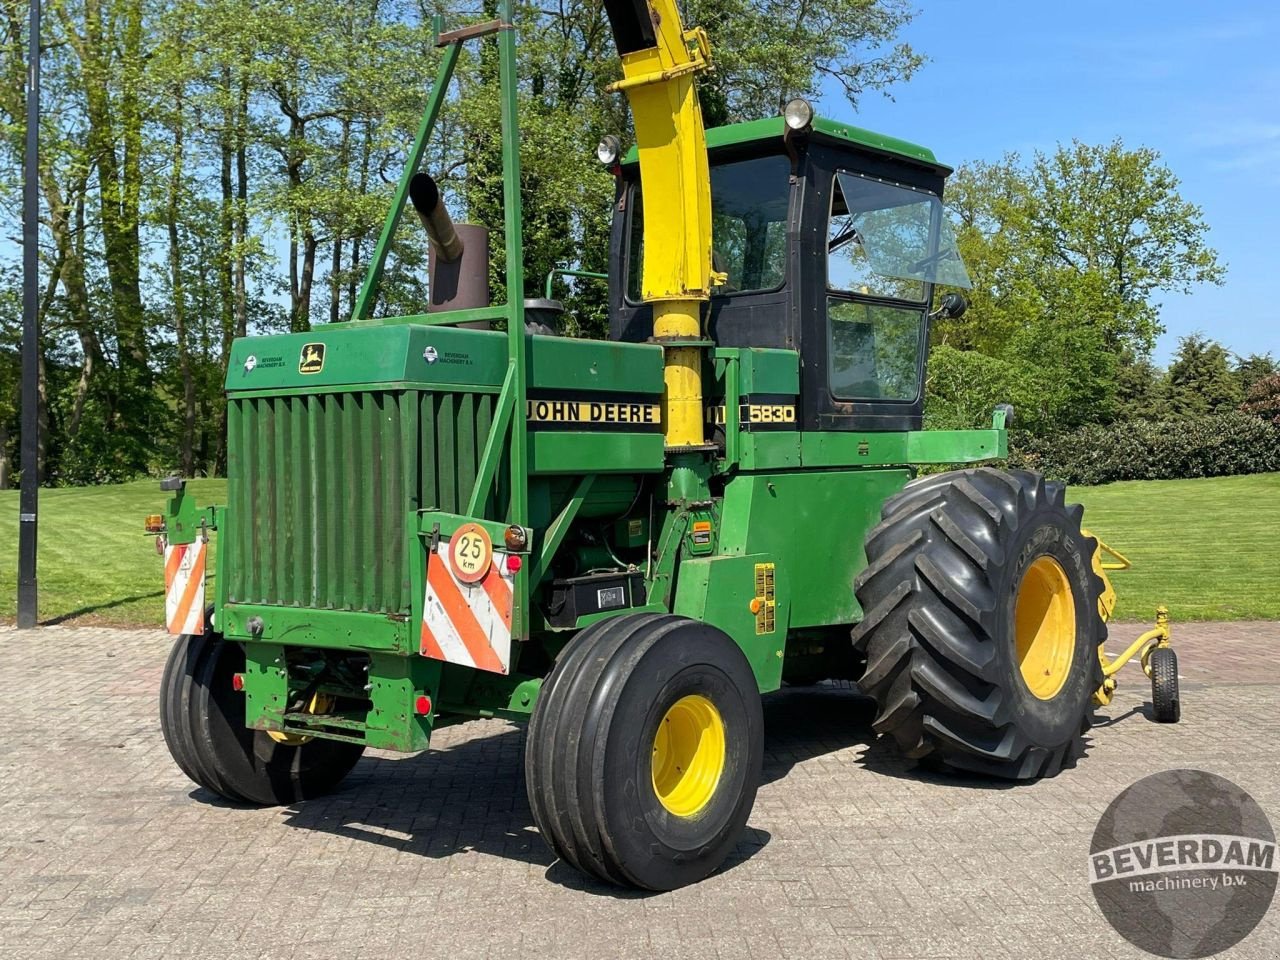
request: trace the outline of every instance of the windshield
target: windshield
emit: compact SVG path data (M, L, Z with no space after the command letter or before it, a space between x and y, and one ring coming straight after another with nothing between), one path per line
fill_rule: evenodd
M829 286L833 289L887 296L900 299L923 300L925 284L944 284L966 288L972 287L956 245L953 232L936 195L875 179L840 171L837 175L838 189L834 191L829 240ZM876 278L887 278L897 283L887 284Z
M781 286L785 276L786 254L786 229L790 191L788 159L780 154L716 165L710 170L712 211L713 269L727 275L727 282L713 289L716 295L772 290ZM642 299L641 272L643 241L642 191L637 183L632 192L631 228L627 296L636 303Z

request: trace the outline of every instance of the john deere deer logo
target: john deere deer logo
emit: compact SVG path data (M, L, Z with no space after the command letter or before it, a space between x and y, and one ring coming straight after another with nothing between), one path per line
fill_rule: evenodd
M300 374L313 374L318 373L322 370L324 365L325 347L324 343L308 343L303 346L300 357L299 370Z

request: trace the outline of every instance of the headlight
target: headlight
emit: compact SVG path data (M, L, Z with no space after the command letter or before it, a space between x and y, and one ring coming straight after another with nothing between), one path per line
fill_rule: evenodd
M806 100L802 98L795 98L786 103L783 114L786 125L793 131L802 131L811 125L814 115L813 106Z
M610 166L617 162L620 155L621 145L620 139L613 135L606 135L599 143L597 147L597 156L600 163L606 166Z

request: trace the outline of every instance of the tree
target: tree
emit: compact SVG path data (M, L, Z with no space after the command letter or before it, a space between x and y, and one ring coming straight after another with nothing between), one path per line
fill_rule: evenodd
M1235 409L1243 399L1239 383L1230 366L1230 355L1225 347L1199 333L1194 333L1180 339L1175 357L1168 370L1169 407L1178 416L1200 415Z
M194 474L225 469L226 408L222 391L231 344L236 337L347 319L441 55L430 22L438 4L403 0L46 0L40 176L42 206L41 407L47 445L37 465L52 482L91 482L175 469ZM526 289L532 295L553 265L605 268L614 180L595 160L594 146L605 133L627 134L626 97L606 89L620 74L607 19L598 0L566 0L551 6L520 2L517 9ZM710 31L717 67L699 86L709 124L773 114L792 94L816 95L830 78L848 102L908 79L924 59L897 38L914 13L904 0L844 0L792 10L755 0L695 0L685 17ZM443 184L453 215L491 226L495 298L503 299L503 206L495 47L492 37L464 47L451 95L423 164ZM4 0L0 32L0 207L17 223L24 121L25 0ZM410 215L392 245L375 313L416 313L426 304L426 240ZM5 480L16 429L8 316L0 326L0 481ZM605 322L603 286L588 283L563 289L579 324L569 332L601 333ZM16 302L16 236L0 260L0 307ZM482 0L469 19L496 18L495 0Z
M916 14L911 5L903 0L831 0L820 4L803 2L788 8L762 0L691 0L685 9L686 21L709 31L717 70L700 81L699 94L708 126L778 114L787 100L797 95L817 99L825 82L832 80L848 103L855 107L867 92L885 90L910 78L926 59L897 37Z
M1239 382L1242 394L1248 395L1255 384L1275 374L1280 372L1280 365L1269 352L1264 354L1252 353L1244 357L1236 357L1234 372Z
M1099 147L1073 142L1049 154L1037 153L1027 165L1011 154L998 163L965 165L949 182L947 197L959 244L974 284L971 309L961 319L939 322L933 342L982 352L1024 370L1034 370L1050 388L1037 402L1046 422L1065 428L1089 421L1107 421L1135 400L1134 390L1151 372L1142 367L1160 330L1158 295L1168 291L1183 291L1200 282L1221 283L1224 270L1204 238L1207 228L1199 209L1179 196L1177 179L1150 148L1127 149L1116 141Z
M1241 407L1242 411L1256 415L1280 427L1280 373L1272 373L1256 382L1251 386Z

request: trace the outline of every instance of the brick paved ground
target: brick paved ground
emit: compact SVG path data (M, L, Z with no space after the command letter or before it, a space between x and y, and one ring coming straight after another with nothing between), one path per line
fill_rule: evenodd
M0 956L12 958L230 957L234 958L545 957L791 957L1088 958L1140 956L1104 924L1084 879L1085 857L1097 818L1117 792L1141 776L1174 766L1200 767L1227 776L1253 794L1280 827L1280 624L1177 625L1184 684L1184 722L1172 727L1146 720L1146 679L1131 674L1079 766L1049 781L1013 788L916 772L872 737L867 702L845 688L790 691L768 698L765 780L747 834L727 869L696 887L652 897L593 885L552 860L531 825L521 773L522 729L495 721L442 730L435 751L417 758L368 755L337 796L291 809L245 810L223 804L184 780L165 752L155 717L155 693L168 641L158 632L55 627L24 635L0 626ZM1228 957L1270 959L1280 954L1280 906Z

